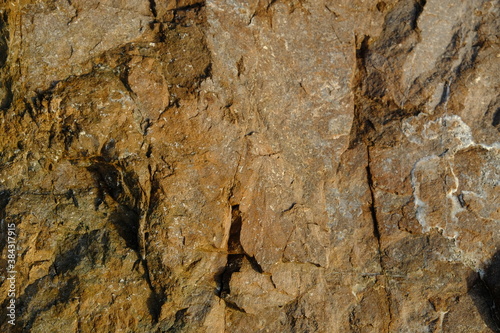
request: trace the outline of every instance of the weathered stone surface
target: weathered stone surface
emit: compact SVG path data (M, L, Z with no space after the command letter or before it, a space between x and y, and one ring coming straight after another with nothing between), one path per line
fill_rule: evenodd
M287 1L178 0L174 1L111 0L107 1L20 0L0 3L0 284L0 330L13 332L500 332L500 228L500 200L499 7L493 0ZM16 326L9 324L9 227L15 225Z

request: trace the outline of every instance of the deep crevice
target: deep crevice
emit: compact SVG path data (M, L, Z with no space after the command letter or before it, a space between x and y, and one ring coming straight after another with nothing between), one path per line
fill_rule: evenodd
M149 0L149 4L150 10L154 17L155 18L157 18L157 15L156 4L155 0Z
M239 209L239 205L235 205L231 207L231 223L228 241L228 253L239 253L243 254L243 248L240 242L240 238L242 225L242 220L241 213Z
M218 287L218 291L217 295L221 298L226 298L230 293L230 281L233 273L241 271L240 270L243 262L244 254L228 254L225 268L217 279Z
M231 223L227 247L228 254L225 268L218 278L219 289L218 296L224 298L230 294L230 282L233 272L239 272L245 255L240 242L240 238L242 223L241 213L239 209L239 205L235 205L231 207Z
M376 239L377 243L378 254L378 258L381 271L381 277L385 286L384 290L386 295L387 305L388 324L387 331L388 333L390 330L390 326L393 320L393 317L391 307L391 300L390 293L389 289L387 285L387 273L384 262L383 257L382 247L381 240L381 227L378 220L377 215L376 205L375 188L373 180L373 176L371 170L371 165L370 146L367 146L367 165L366 167L367 181L371 197L369 210L370 210L373 226L373 234Z
M419 18L423 11L426 4L426 0L418 0L415 2L414 13L411 23L411 27L414 29L417 29L417 22Z
M241 245L240 238L242 223L242 217L239 209L239 205L233 205L231 208L231 224L230 228L227 248L228 252L226 264L222 272L215 278L217 285L217 290L216 294L220 297L226 300L226 304L230 307L234 308L237 305L232 306L229 304L229 300L225 299L231 294L230 285L231 278L234 272L239 272L246 258L252 269L259 273L263 273L263 269L254 257L247 254Z
M368 162L366 167L367 181L369 187L371 199L369 210L370 209L373 225L373 234L377 240L379 251L379 256L381 256L381 243L380 238L381 236L380 231L380 227L377 219L376 212L375 197L374 190L373 177L371 172L370 159L370 149L371 148L367 147L367 156Z
M166 295L164 290L157 291L152 282L149 269L148 264L146 259L139 259L141 263L144 270L144 276L150 290L150 295L147 300L147 304L148 310L151 316L153 323L158 323L161 314L161 310L163 305L166 301Z

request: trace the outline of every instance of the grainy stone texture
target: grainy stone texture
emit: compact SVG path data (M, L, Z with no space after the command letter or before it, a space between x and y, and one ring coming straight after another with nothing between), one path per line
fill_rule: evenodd
M500 193L499 6L494 0L354 0L175 0L19 0L0 3L0 207L1 229L0 330L8 332L500 332ZM16 326L8 324L7 225L15 223L17 235Z

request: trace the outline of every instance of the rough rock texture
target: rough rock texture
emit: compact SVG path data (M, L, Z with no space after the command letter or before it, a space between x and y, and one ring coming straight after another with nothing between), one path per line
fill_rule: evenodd
M500 62L498 1L490 0L246 0L15 0L0 3L0 208L1 228L0 331L11 332L500 332ZM8 324L7 226L15 223L17 235L16 326Z

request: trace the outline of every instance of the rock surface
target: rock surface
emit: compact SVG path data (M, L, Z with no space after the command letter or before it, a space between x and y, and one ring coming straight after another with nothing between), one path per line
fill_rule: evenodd
M494 0L354 0L205 0L19 0L0 3L0 305L0 329L4 332L500 332L500 98L499 6ZM9 229L13 223L16 231L16 326L8 323L9 286Z

